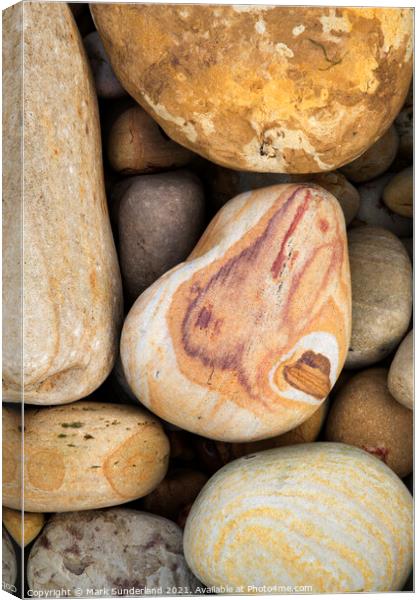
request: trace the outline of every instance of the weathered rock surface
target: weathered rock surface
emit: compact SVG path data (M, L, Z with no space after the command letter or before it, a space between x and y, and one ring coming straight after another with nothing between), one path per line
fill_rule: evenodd
M158 122L171 138L212 161L235 169L270 172L308 173L334 170L356 158L377 140L390 126L403 104L412 77L412 41L413 15L410 9L261 6L188 6L140 4L98 4L91 5L92 14L114 69L125 88Z
M116 354L122 314L121 282L104 192L99 125L96 96L83 46L70 10L65 3L28 3L24 12L24 58L25 79L24 112L24 193L14 178L17 171L16 153L19 147L21 134L12 114L19 84L17 57L12 48L6 49L6 81L10 81L5 97L5 136L6 142L4 220L12 232L23 226L25 232L23 249L19 249L19 237L7 236L4 241L3 268L5 273L4 292L6 345L3 368L3 398L8 401L21 401L23 393L28 404L57 404L70 402L86 396L101 384L112 368ZM23 274L23 298L19 298L13 286L18 284ZM22 339L19 309L21 301L25 318ZM24 201L23 223L18 209ZM15 29L19 25L11 20L7 26ZM23 366L21 355L24 344Z
M182 541L182 532L176 524L161 517L133 510L119 508L103 511L71 512L54 516L49 522L44 531L32 548L28 562L28 584L31 589L41 592L65 588L70 590L70 597L87 596L91 589L97 590L99 596L145 595L148 590L162 588L162 595L173 594L175 588L187 593L195 593L200 584L190 571L183 556ZM131 587L139 591L130 593Z

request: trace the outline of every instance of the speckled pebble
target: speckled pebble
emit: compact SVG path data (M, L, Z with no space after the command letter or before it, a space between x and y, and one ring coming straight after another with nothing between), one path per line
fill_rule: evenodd
M70 597L86 596L89 589L98 590L98 596L129 595L130 588L138 589L130 595L141 595L147 589L161 590L161 594L173 593L172 588L186 589L185 593L194 593L201 585L190 572L183 556L181 530L175 523L161 517L129 509L118 508L105 511L71 512L53 516L32 548L28 561L27 574L29 587L39 592L65 588L70 590Z

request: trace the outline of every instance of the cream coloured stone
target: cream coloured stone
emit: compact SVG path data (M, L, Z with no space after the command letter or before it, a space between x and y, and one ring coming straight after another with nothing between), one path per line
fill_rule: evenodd
M58 404L70 402L86 396L97 388L111 371L116 355L122 312L121 281L109 219L103 180L98 110L95 91L81 40L69 7L64 3L26 3L23 10L24 114L24 137L23 190L14 183L17 162L14 153L8 155L7 150L19 147L21 131L12 117L19 80L16 57L5 55L6 81L11 80L5 95L6 114L5 125L5 221L12 232L22 226L24 230L23 249L19 245L19 236L6 235L4 242L3 267L5 273L4 290L5 331L3 377L3 398L8 401L21 402L23 393L27 404ZM24 206L23 222L19 222L22 201ZM11 19L9 29L21 26ZM22 293L21 307L16 289ZM24 315L22 331L20 308ZM21 354L24 345L23 365Z
M412 310L412 269L410 260L403 245L395 235L385 229L363 226L350 231L348 237L352 293L352 333L349 351L345 364L346 368L357 368L378 362L388 355L398 345L408 328Z
M362 450L342 444L320 442L293 446L252 454L230 463L220 470L208 481L194 503L188 517L184 534L184 553L190 568L201 581L210 586L244 586L248 594L259 590L248 586L311 586L312 593L332 593L400 590L409 575L413 559L413 500L406 486L386 465Z
M19 459L19 450L21 443L20 423L18 411L9 407L3 407L3 502L6 507L36 512L62 512L70 510L82 510L119 505L146 495L156 487L166 474L169 457L169 443L158 420L140 407L100 402L81 401L69 405L26 409L25 414L25 451L23 463ZM23 495L19 475L23 466Z

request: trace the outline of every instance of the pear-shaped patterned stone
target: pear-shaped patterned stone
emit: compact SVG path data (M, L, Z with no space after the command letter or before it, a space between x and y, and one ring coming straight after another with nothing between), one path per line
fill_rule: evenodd
M351 297L345 225L340 205L329 192L313 184L282 184L239 195L227 203L214 218L188 259L161 277L139 297L126 319L121 339L121 357L126 378L136 397L160 417L187 430L215 439L236 442L267 438L292 429L311 416L329 393L341 370L348 348L351 325Z

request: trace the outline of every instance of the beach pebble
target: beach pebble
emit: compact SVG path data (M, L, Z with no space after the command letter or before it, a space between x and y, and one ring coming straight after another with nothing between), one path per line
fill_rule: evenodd
M383 192L383 200L386 206L392 211L404 217L413 217L413 196L414 190L413 167L409 167L395 175L386 185Z
M70 510L83 510L118 505L147 495L161 482L167 471L169 456L169 443L158 420L138 406L86 401L82 401L68 405L48 408L26 409L25 416L24 506L30 512L62 512ZM20 476L21 461L20 456L21 438L20 413L16 410L3 406L3 505L19 510L22 506L22 488Z
M358 368L378 362L387 356L398 344L406 332L410 322L412 307L412 269L410 260L403 245L397 237L387 230L363 226L350 231L348 237L352 292L352 333L349 351L345 364L346 368Z
M412 78L412 43L413 17L410 9L378 8L369 13L358 8L263 6L246 7L205 5L189 6L141 4L129 5L93 3L91 9L97 28L120 81L134 99L150 113L172 139L215 163L235 169L262 172L308 173L330 171L350 162L373 144L391 125L402 105Z
M197 242L204 228L205 207L204 202L204 193L199 179L192 173L183 170L172 172L131 178L130 184L120 198L118 214L119 256L127 303L132 304L144 290L167 271L187 258Z
M360 156L350 163L344 166L339 170L351 181L355 183L362 183L373 179L381 175L388 169L395 159L399 145L399 137L395 126L391 125L384 135L382 136Z
M120 114L112 124L109 134L107 147L110 164L115 171L121 174L129 175L154 172L184 166L191 161L192 155L190 151L171 140L151 117L139 105L127 109Z
M411 473L413 466L413 413L395 400L388 390L387 383L388 370L380 368L374 368L361 371L349 380L336 397L333 403L326 422L325 437L328 441L344 443L357 446L377 457L390 467L394 472L402 478Z
M161 517L130 509L118 508L100 511L70 512L53 516L32 548L28 560L27 575L29 588L41 594L62 589L69 590L68 597L84 597L92 595L106 597L118 596L163 595L183 593L195 593L201 585L189 570L183 555L181 529L174 523Z
M248 594L267 593L267 589L281 585L310 586L311 593L336 593L401 590L410 572L413 558L413 498L403 482L383 463L366 452L348 445L316 442L263 451L234 461L217 472L206 484L191 508L184 532L184 553L190 568L203 583L213 587L224 586L241 587Z
M113 70L108 58L100 37L97 31L93 31L86 36L83 41L91 67L95 82L96 89L98 96L105 98L112 99L120 98L125 96L126 92L118 80Z
M392 361L388 376L388 388L392 395L399 403L408 408L413 409L414 405L414 359L413 355L414 347L413 331L410 331L401 343Z
M69 7L65 2L41 3L33 2L24 7L25 78L24 143L25 164L22 181L16 178L16 165L21 156L13 145L17 132L22 131L18 123L9 118L10 110L15 111L19 98L13 99L13 86L18 86L18 69L6 61L5 87L11 92L6 94L4 166L3 247L3 332L8 341L3 348L3 400L20 403L24 393L25 403L47 405L68 403L87 396L99 387L109 374L116 358L122 317L122 288L117 256L110 224L105 193L97 98L80 35ZM20 204L24 188L24 207ZM22 330L22 307L25 326ZM25 349L22 359L22 343Z
M229 201L213 219L188 259L161 277L139 297L126 318L121 339L121 356L124 372L131 389L140 401L162 418L186 430L214 439L231 442L253 441L273 437L296 427L311 416L327 396L342 368L350 339L350 283L345 226L342 210L334 197L321 187L302 184L283 184L243 194Z

